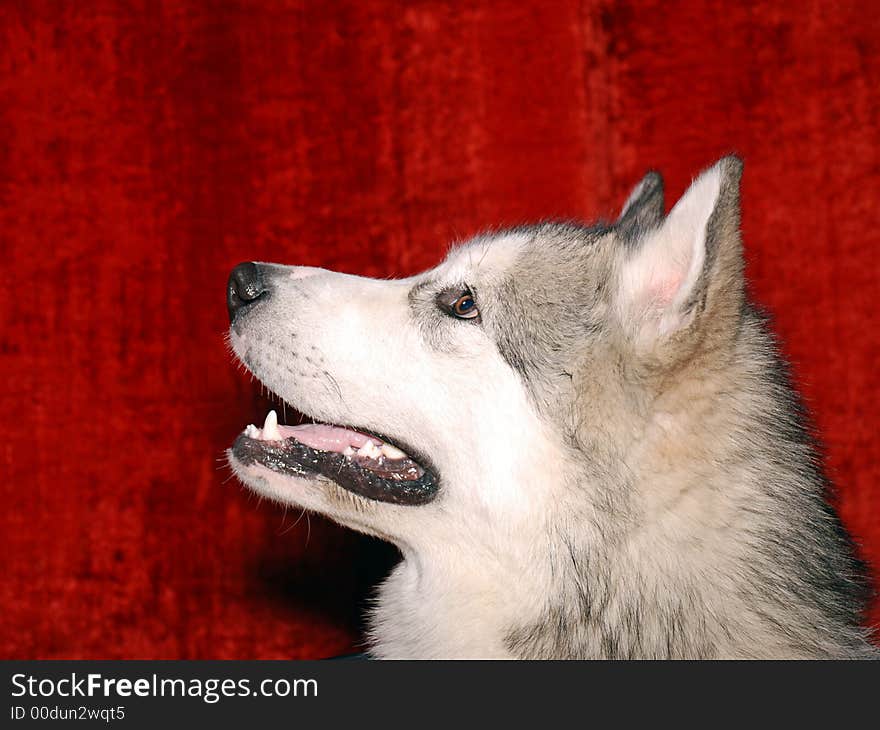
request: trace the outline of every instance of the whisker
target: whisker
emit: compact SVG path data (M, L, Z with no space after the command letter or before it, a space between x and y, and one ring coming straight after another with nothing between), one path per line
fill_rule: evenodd
M477 264L477 269L481 266L485 258L496 241L498 239L492 238L484 245L484 250L482 255L480 259Z
M234 471L232 471L226 479L225 479L221 482L221 486L223 486L226 484L236 476Z
M341 390L338 383L334 377L330 373L326 371L322 371L323 374L332 385L335 391L336 395L340 402L344 404L344 400L342 396Z
M307 510L303 508L299 516L294 523L278 536L282 536L292 531L299 523L302 519L302 517L306 514Z

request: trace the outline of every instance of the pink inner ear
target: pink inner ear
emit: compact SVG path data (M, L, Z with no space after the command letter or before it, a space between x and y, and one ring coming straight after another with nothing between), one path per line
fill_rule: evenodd
M667 305L673 300L681 287L681 283L684 279L682 276L669 277L659 280L655 297L660 304Z
M650 295L653 306L664 307L671 303L681 287L684 277L680 275L676 275L666 272L664 276L654 279L650 285Z

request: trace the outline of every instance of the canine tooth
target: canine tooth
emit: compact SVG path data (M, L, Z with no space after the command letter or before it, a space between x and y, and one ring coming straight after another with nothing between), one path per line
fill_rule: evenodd
M399 449L388 443L383 443L381 447L381 453L391 460L397 460L405 458L406 454Z
M381 453L380 451L372 441L368 441L356 452L360 456L373 459L377 459Z
M276 411L272 410L267 414L263 428L263 440L272 441L278 441L282 440L282 436L278 428L277 421L277 416Z

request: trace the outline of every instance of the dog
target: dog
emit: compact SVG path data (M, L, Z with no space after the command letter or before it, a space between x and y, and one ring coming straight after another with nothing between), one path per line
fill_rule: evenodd
M313 268L247 262L233 270L227 290L231 350L265 387L315 422L282 426L272 410L261 427L248 425L227 454L239 480L263 496L321 514L398 546L402 559L378 591L369 619L369 655L379 658L878 658L861 618L869 595L864 567L828 499L829 483L765 316L746 299L740 226L741 160L730 155L702 172L666 216L662 177L650 171L633 190L614 223L547 222L483 234L452 249L440 266L408 279L375 280Z

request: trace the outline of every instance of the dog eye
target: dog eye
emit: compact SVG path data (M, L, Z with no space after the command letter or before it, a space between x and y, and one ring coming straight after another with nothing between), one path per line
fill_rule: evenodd
M480 314L472 294L468 293L463 294L456 299L451 308L454 315L463 319L471 319L476 317Z
M480 322L480 313L474 295L469 287L457 288L444 290L437 294L436 303L441 310L450 316L460 319Z

